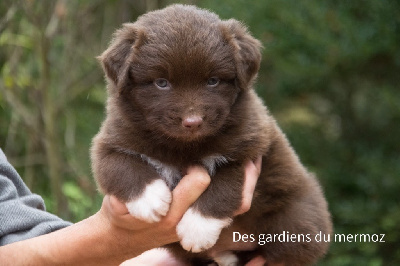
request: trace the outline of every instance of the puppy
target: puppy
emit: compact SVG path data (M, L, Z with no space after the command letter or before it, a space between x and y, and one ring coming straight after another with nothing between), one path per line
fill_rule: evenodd
M208 169L212 181L208 188L184 215L176 229L181 242L169 246L176 254L188 262L206 260L213 250L223 250L218 238L232 239L232 228L240 228L240 233L252 234L254 238L253 250L266 258L270 262L282 262L286 265L306 265L314 262L326 252L328 243L314 241L315 236L321 232L328 235L331 231L330 215L320 187L315 177L304 168L282 132L252 88L259 69L261 57L259 41L253 38L242 24L235 20L221 20L214 13L191 6L173 5L162 10L154 11L141 16L135 23L128 23L116 32L110 46L100 57L108 83L107 117L93 142L92 151L92 168L99 188L103 193L112 194L125 203L131 215L148 222L156 222L168 212L172 190L180 180L183 172L188 166L198 164ZM251 209L243 215L233 217L241 202L245 161L263 155L261 172L255 191ZM257 246L257 237L261 234L277 235L281 233L308 236L308 238L281 241L277 238ZM234 254L224 252L214 256L220 265L230 265L243 263Z

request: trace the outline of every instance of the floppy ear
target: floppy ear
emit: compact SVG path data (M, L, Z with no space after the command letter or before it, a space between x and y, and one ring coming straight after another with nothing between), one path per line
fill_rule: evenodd
M234 49L237 73L237 79L238 84L241 89L245 89L250 87L254 81L257 75L258 71L260 67L261 58L261 54L260 50L262 46L258 40L251 36L247 29L243 24L238 21L234 19L229 19L231 20L222 21L222 30L224 35L226 39Z
M125 23L122 28L116 31L109 47L98 58L108 79L121 93L126 86L129 79L129 66L137 50L143 43L145 38L143 30L132 23Z

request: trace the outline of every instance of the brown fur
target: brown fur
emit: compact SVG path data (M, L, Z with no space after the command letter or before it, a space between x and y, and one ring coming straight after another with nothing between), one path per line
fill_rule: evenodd
M93 143L92 156L94 175L102 192L113 194L123 201L137 197L152 180L159 178L155 169L140 158L140 153L182 170L190 165L200 163L202 158L216 154L221 154L229 159L229 163L219 166L209 187L194 205L204 215L219 218L231 217L240 204L243 181L243 167L245 161L263 155L262 168L250 211L243 215L234 218L232 228L239 227L245 232L259 234L288 232L314 235L321 231L326 234L331 232L330 216L320 186L314 177L304 168L282 132L252 88L261 60L260 43L250 35L242 24L235 20L222 21L213 13L190 6L174 5L165 9L145 14L134 23L128 23L116 32L110 46L100 57L108 82L107 117ZM327 251L328 244L312 242L308 243L270 243L256 248L271 262L284 262L288 265L305 265L313 262ZM182 120L191 115L198 115L204 119L199 130L189 130L182 126ZM171 84L170 90L160 90L152 83L159 78L166 78ZM210 77L217 77L221 80L217 87L210 88L206 82ZM221 236L232 237L228 227L222 231Z

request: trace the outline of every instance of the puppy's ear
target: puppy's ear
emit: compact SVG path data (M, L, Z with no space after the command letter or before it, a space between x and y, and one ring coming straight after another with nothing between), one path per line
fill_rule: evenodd
M132 23L125 23L122 28L116 31L109 47L98 58L108 79L115 85L119 92L122 92L127 85L129 78L129 67L137 50L144 42L145 37L144 34L144 30L136 26Z
M261 58L261 54L260 50L262 46L258 40L251 36L247 29L243 24L238 21L234 19L231 19L226 21L222 21L222 31L226 40L228 41L233 48L235 53L235 57L237 72L238 84L241 89L245 89L250 87L254 81L257 75L260 66Z

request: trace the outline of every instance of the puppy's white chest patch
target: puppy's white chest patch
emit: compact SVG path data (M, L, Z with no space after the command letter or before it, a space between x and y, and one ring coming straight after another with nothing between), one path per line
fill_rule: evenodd
M215 174L216 168L216 167L228 163L228 159L221 155L217 154L215 155L208 156L202 159L202 163L203 165L208 171L211 177L212 176Z
M150 157L144 154L141 154L134 151L122 149L120 150L123 152L131 155L140 156L142 160L146 162L154 168L160 176L167 184L170 189L173 189L179 182L182 178L181 173L178 168L164 163L156 159ZM229 162L228 158L220 154L214 154L203 158L200 163L207 169L210 176L214 176L216 172L216 168L225 164Z
M149 164L154 167L157 172L166 182L171 189L175 187L182 177L180 172L177 168L163 163L155 159L149 157L143 154L141 154L141 158Z
M170 188L174 188L178 183L182 177L181 173L178 168L161 162L161 161L157 160L143 154L140 154L141 158L149 164L154 167L157 172L166 182ZM207 169L210 176L216 175L215 174L217 167L222 165L228 163L228 159L221 155L217 154L215 155L207 156L201 160L202 165Z

